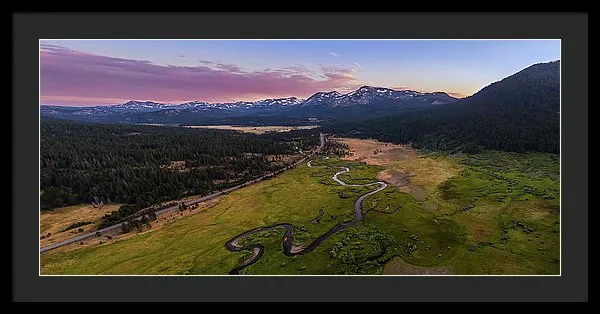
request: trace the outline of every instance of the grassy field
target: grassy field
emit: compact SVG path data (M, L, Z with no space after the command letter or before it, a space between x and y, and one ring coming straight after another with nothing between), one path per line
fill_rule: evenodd
M200 274L225 274L238 263L241 254L228 252L224 246L226 241L245 230L264 225L269 225L281 222L290 222L297 226L296 241L301 244L311 241L313 237L327 231L329 227L346 220L351 219L354 200L361 194L367 192L370 188L342 188L330 178L336 169L309 168L304 164L281 176L256 184L221 197L220 202L212 208L164 226L161 229L102 246L92 246L68 252L51 252L41 255L41 273L46 274L54 273L83 274L181 274L185 273ZM311 220L316 217L322 208L324 213L319 224L312 224Z
M451 221L460 226L462 244L447 263L436 264L455 274L559 274L560 243L559 194L559 171L558 156L546 154L516 154L496 152L486 152L478 155L454 157L464 168L459 174L443 182L422 201L417 204L426 211L437 221ZM397 266L405 262L417 265L426 264L405 259L392 259L386 267L386 273L392 273L395 268L401 273L403 268Z
M298 126L243 126L221 125L213 125L211 126L184 126L191 128L203 128L216 129L233 130L242 132L258 134L262 134L266 132L287 132L292 130L301 129L310 129L319 127L318 125Z
M81 233L87 233L94 229L101 220L103 215L119 208L120 204L112 204L104 205L98 209L89 204L58 208L50 211L44 211L40 213L40 246L46 246L78 235Z
M281 239L284 231L277 229L256 234L245 239L241 244L260 243L267 248L258 262L243 270L241 274L559 274L559 173L558 156L546 154L518 154L490 152L469 156L446 156L416 151L378 143L390 149L378 153L376 165L364 164L370 160L366 154L360 160L318 159L312 165L327 165L331 168L309 168L304 164L277 177L225 195L213 207L165 225L159 229L101 246L91 246L67 252L50 252L41 256L41 274L225 274L248 256L244 253L233 253L226 250L223 244L236 235L251 228L285 222L295 225L295 244L306 245L337 223L352 219L353 204L357 197L376 187L342 187L330 178L339 169L332 166L347 166L352 170L339 178L350 183L366 183L376 181L385 170L401 173L406 184L401 187L390 185L383 191L367 198L363 204L364 220L351 228L338 232L309 254L289 257L282 254Z

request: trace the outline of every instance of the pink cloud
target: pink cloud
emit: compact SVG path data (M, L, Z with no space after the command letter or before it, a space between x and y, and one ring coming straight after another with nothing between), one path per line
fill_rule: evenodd
M117 103L134 99L173 103L195 100L214 102L256 99L266 97L285 97L290 96L307 97L318 91L345 90L357 84L353 69L334 67L322 67L320 72L311 72L303 67L288 67L280 69L266 69L261 71L247 72L237 65L201 60L202 66L182 66L158 65L149 61L118 58L96 55L51 45L42 45L40 71L42 103L63 104L71 105Z

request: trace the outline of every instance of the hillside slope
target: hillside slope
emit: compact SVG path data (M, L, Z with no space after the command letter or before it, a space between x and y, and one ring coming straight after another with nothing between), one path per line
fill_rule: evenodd
M372 137L397 143L412 143L414 147L471 152L484 148L518 152L535 151L558 153L560 145L560 60L554 62L535 64L498 82L493 83L471 96L461 99L449 106L441 106L425 111L400 114L389 117L337 123L326 126L325 131L338 133L345 136L352 136L364 138Z

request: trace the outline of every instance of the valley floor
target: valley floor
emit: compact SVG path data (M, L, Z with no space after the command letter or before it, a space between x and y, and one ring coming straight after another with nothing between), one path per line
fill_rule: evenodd
M84 245L77 249L51 251L41 255L41 274L226 274L250 256L252 252L230 252L225 247L226 242L242 232L258 227L284 223L294 224L295 245L306 245L335 225L353 219L353 207L357 197L376 187L342 187L330 177L337 171L336 166L348 167L352 170L339 176L344 182L360 184L381 180L390 183L386 189L365 199L363 205L364 220L330 237L313 251L305 255L285 256L281 247L283 230L275 229L257 233L243 240L241 245L262 244L265 248L264 255L255 263L242 270L241 274L435 274L559 274L560 239L559 172L558 156L547 154L515 154L490 151L475 155L447 156L431 152L416 151L404 146L365 140L339 139L350 145L353 155L342 159L332 156L315 158L315 164L332 167L328 168L310 168L303 164L276 177L230 193L190 214L146 232L102 244Z
M220 129L225 130L233 130L242 132L258 134L262 134L266 132L287 132L293 130L307 129L311 129L319 127L318 125L296 126L243 126L221 125L193 126L185 126L185 127L192 128Z

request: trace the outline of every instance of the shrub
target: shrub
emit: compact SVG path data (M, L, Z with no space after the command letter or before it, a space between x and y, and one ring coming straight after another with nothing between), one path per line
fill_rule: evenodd
M70 225L61 231L66 231L80 227L86 225L94 223L90 221L79 221L81 222L76 222Z
M129 233L131 230L131 225L129 223L125 222L124 222L121 227L123 233Z

